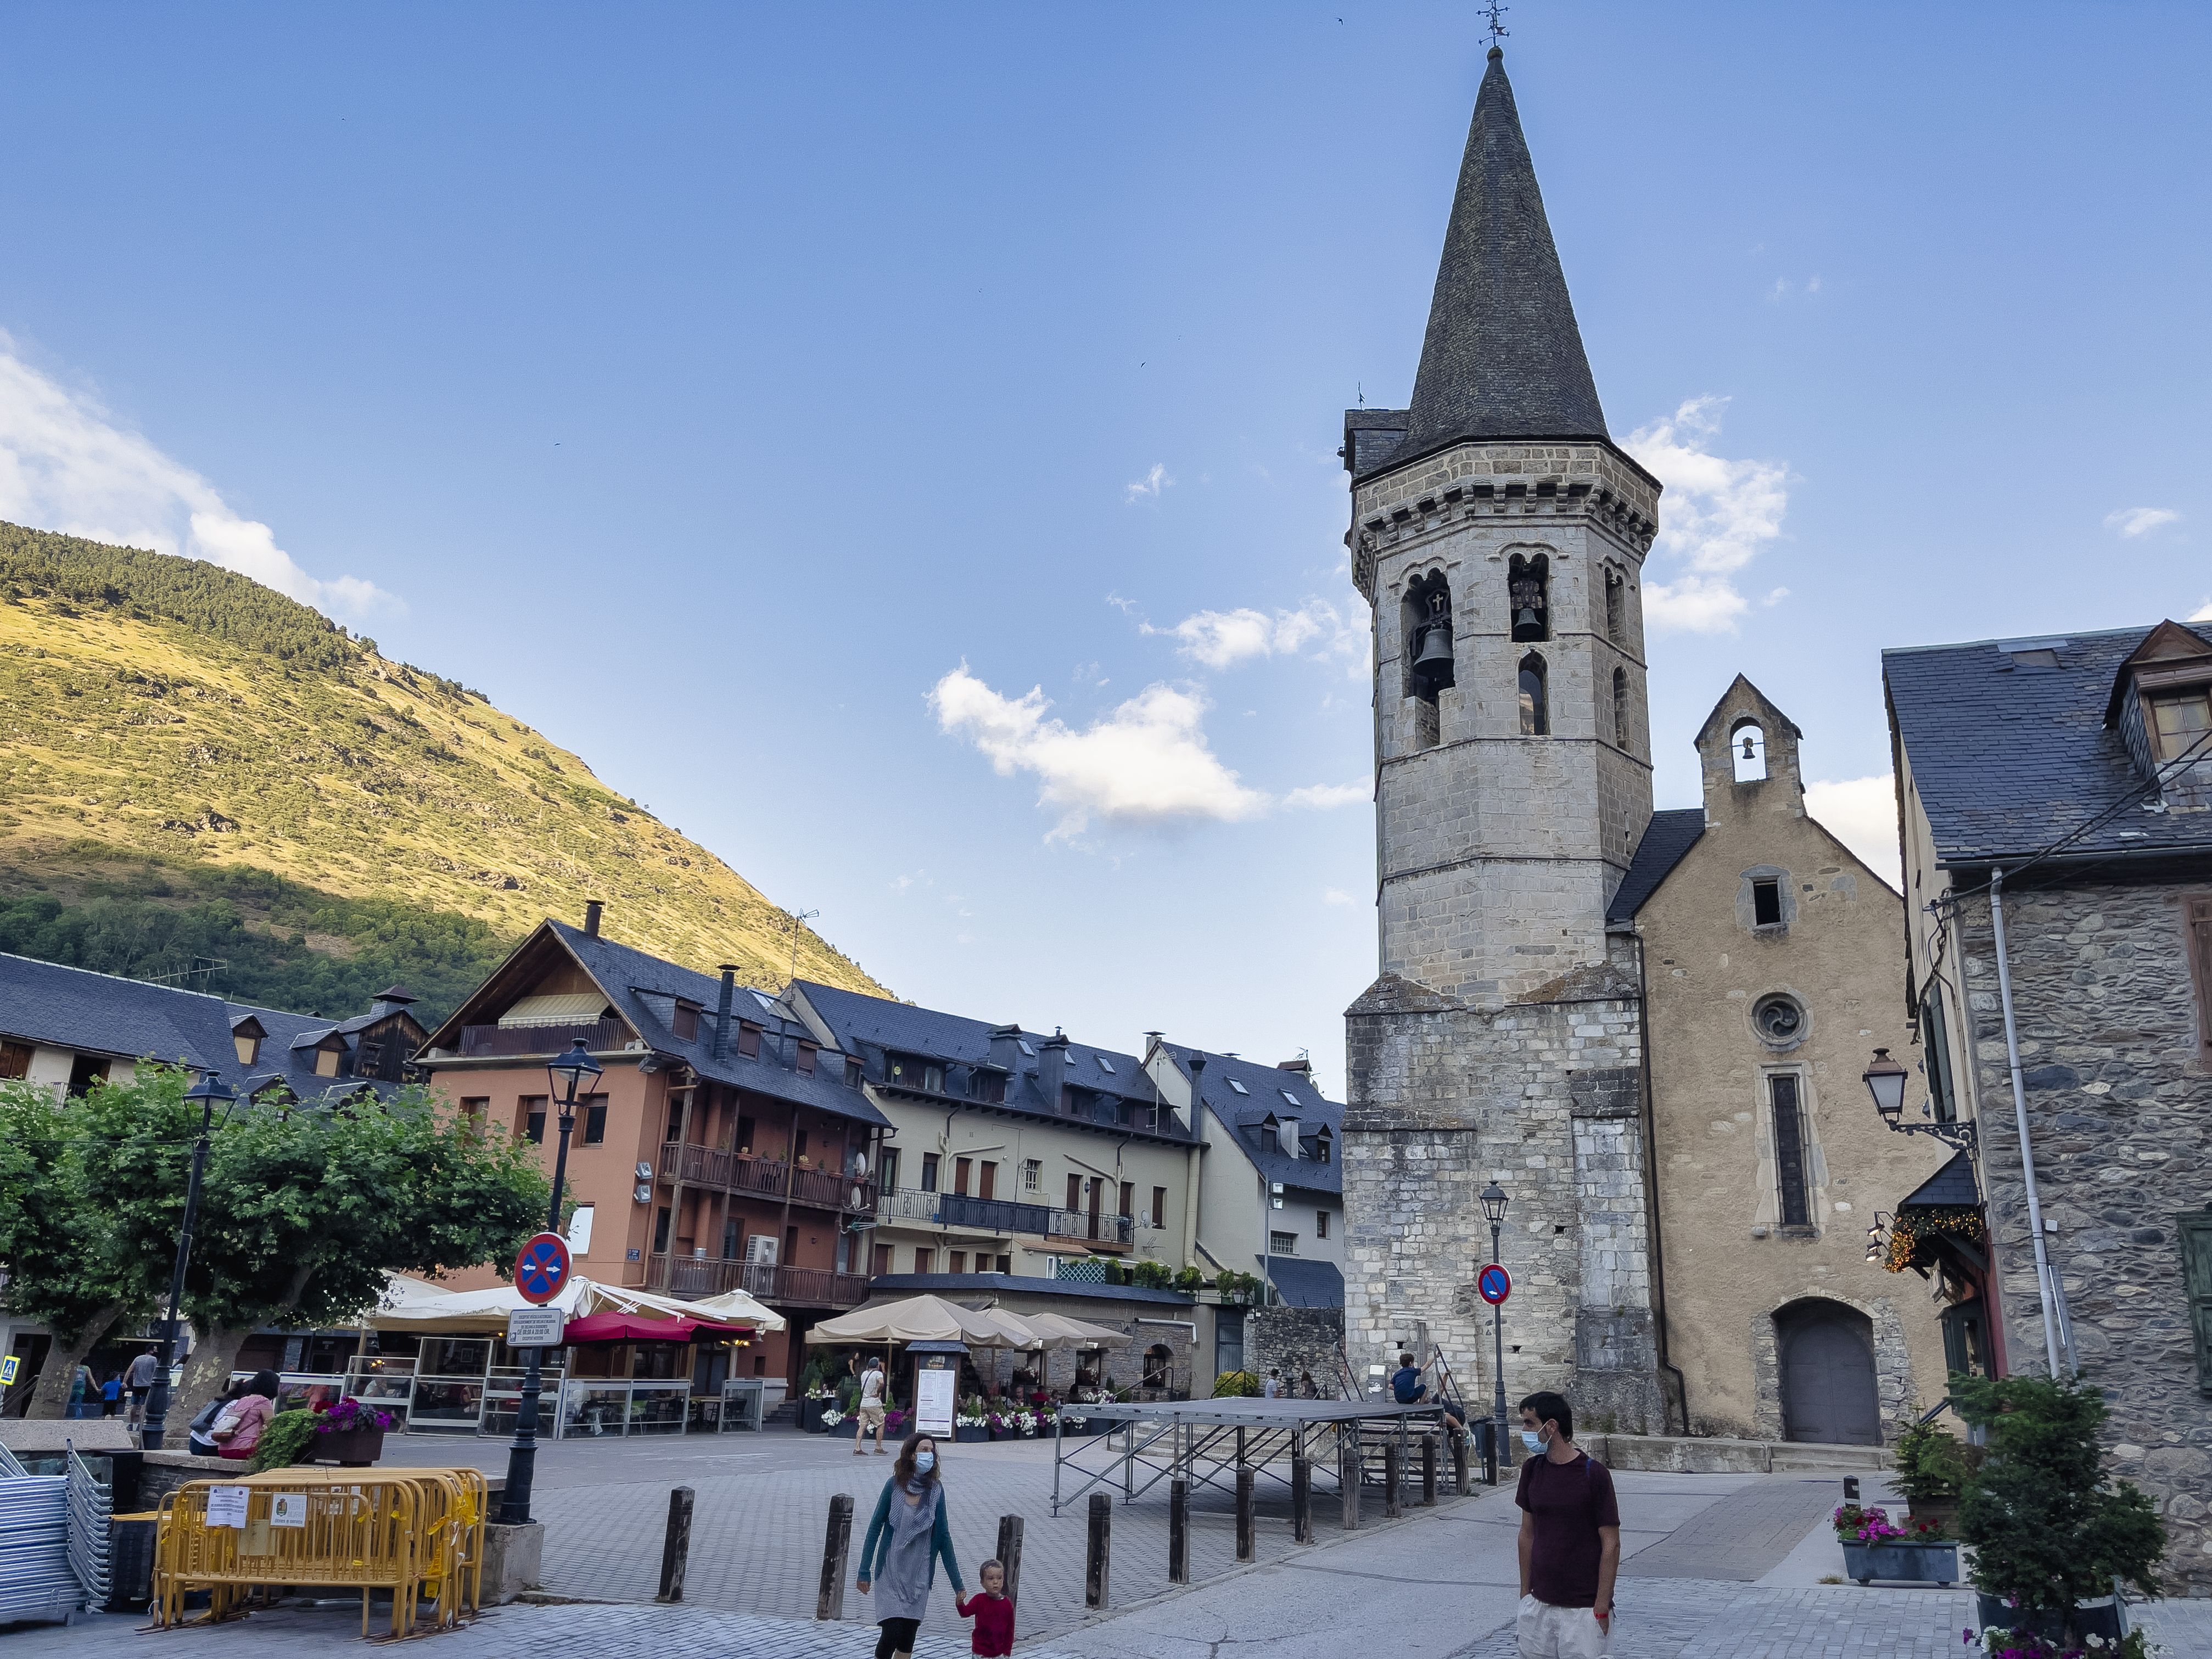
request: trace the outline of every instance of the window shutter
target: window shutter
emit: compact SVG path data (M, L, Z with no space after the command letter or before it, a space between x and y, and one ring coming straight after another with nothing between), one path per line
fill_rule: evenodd
M2200 1053L2212 1054L2212 896L2198 895L2185 899L2189 957L2196 997Z
M2195 1358L2200 1392L2212 1395L2212 1209L2179 1214L2177 1222L2185 1290L2193 1334Z

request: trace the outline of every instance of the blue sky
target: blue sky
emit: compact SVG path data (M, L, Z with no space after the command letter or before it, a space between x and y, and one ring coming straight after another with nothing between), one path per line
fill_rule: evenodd
M1306 1049L1340 1086L1342 1011L1375 969L1365 608L1345 574L1341 410L1407 398L1483 46L1471 5L1188 7L14 8L1 18L0 515L213 556L315 600L397 654L482 688L816 923L902 996L1127 1048L1146 1029L1272 1060ZM1881 646L2146 623L2212 604L2206 532L2209 10L2199 7L1516 4L1507 59L1611 428L1668 479L1650 659L1660 805L1695 801L1692 732L1735 672L1750 673L1802 726L1820 811L1878 836L1887 760L1876 658Z

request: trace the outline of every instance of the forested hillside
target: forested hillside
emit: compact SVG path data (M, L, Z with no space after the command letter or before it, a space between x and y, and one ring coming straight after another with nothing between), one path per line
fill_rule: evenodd
M340 1014L397 978L421 994L434 1021L542 915L579 920L586 897L606 899L609 935L703 969L733 961L751 983L779 987L789 970L790 918L718 859L599 781L581 761L453 680L389 659L309 608L216 565L0 524L0 949L144 978L173 975L214 958L228 965L190 981L236 999ZM799 973L857 989L881 991L858 966L802 927Z

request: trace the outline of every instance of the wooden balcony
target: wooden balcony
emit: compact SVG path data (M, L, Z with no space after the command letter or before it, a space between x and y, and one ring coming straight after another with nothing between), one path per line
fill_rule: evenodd
M730 1260L676 1257L657 1253L649 1259L647 1289L681 1297L704 1298L741 1289L764 1304L846 1309L866 1300L868 1276L826 1269L746 1263Z
M1054 1208L1047 1206L913 1189L898 1189L885 1193L875 1207L878 1220L920 1222L951 1229L998 1235L1023 1235L1091 1243L1102 1252L1118 1252L1133 1247L1133 1223L1130 1218Z
M659 1179L664 1184L673 1184L679 1172L685 1186L781 1200L788 1187L793 1202L813 1207L866 1215L876 1207L875 1181L840 1176L827 1170L802 1168L793 1171L785 1160L750 1156L702 1146L664 1143L659 1151Z
M586 1023L507 1027L494 1025L465 1025L461 1029L459 1054L463 1057L550 1057L568 1050L577 1038L582 1038L587 1051L594 1053L622 1052L633 1037L629 1025L620 1019L602 1019Z

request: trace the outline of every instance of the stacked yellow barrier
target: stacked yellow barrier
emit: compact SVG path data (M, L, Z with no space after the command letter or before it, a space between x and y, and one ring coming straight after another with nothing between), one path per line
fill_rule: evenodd
M162 1500L156 1540L153 1601L157 1625L180 1625L187 1596L202 1589L211 1592L210 1622L235 1617L250 1593L291 1587L359 1588L362 1596L362 1634L368 1634L372 1593L381 1589L392 1595L392 1637L414 1633L421 1601L435 1600L434 1629L450 1626L479 1606L488 1498L484 1476L475 1468L340 1472L295 1468L244 1477L236 1482L191 1482ZM208 1524L210 1495L219 1486L243 1486L247 1496L243 1527Z

